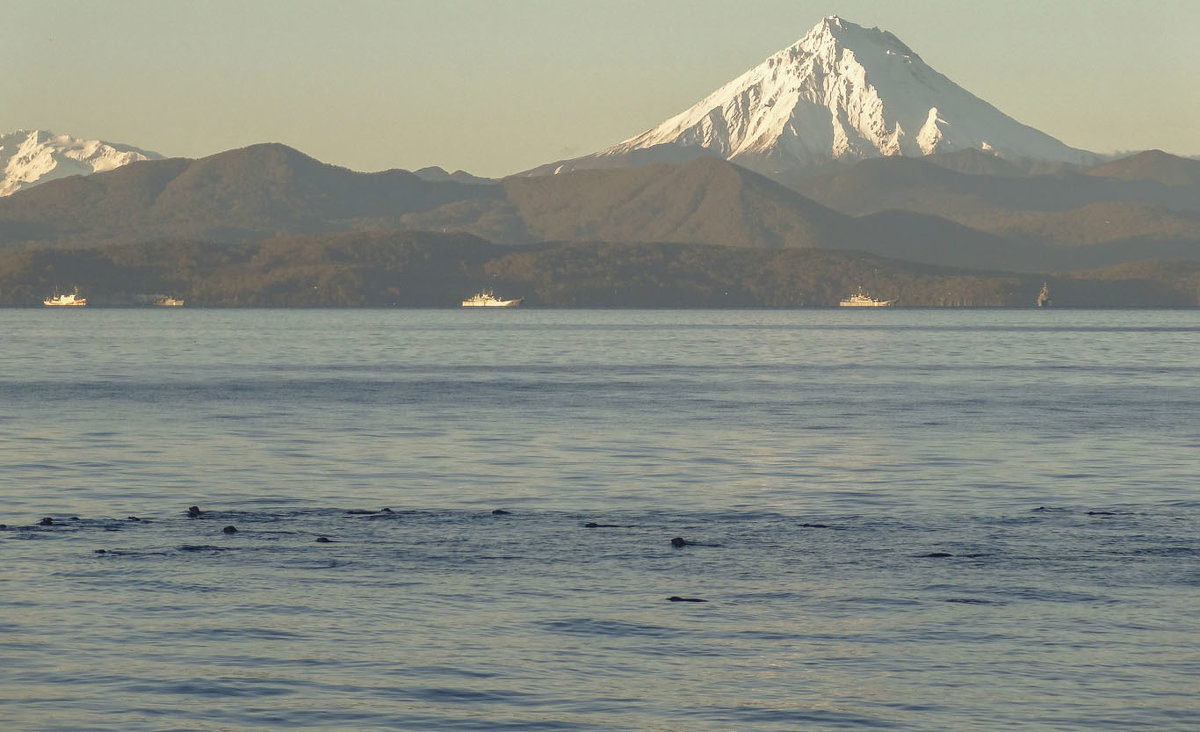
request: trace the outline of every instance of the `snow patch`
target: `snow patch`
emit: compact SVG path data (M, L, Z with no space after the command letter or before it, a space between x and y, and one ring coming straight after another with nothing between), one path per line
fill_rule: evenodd
M917 145L924 155L928 155L938 151L939 146L944 136L940 126L947 123L939 117L937 107L930 107L925 123L917 135Z

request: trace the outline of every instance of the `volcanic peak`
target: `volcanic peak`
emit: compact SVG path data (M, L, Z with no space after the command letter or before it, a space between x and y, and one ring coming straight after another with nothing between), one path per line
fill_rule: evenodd
M1090 159L1089 153L1068 147L1052 137L1013 120L928 66L915 52L890 32L860 26L834 15L823 19L796 43L776 53L683 112L646 131L599 153L535 170L534 173L565 172L572 169L681 161L701 155L719 156L776 177L835 161L851 162L865 158L898 155L915 157L963 149L974 149L1008 157L1080 162Z

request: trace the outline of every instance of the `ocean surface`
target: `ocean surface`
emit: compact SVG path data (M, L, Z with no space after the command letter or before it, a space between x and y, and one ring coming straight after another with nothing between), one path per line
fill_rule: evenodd
M1200 729L1200 311L962 310L133 310L0 309L0 726L7 730L220 730L265 729L535 730L1103 730Z

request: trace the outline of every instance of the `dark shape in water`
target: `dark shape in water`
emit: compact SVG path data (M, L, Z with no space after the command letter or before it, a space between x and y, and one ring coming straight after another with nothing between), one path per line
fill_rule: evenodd
M394 511L389 508L385 507L378 510L360 509L346 509L345 515L360 516L367 518L385 518L394 515Z
M1103 511L1088 511L1086 515L1095 516L1112 516L1117 515L1113 512Z
M238 529L234 526L230 525L225 527L221 530L226 534L230 534L237 533Z
M922 558L945 558L954 556L950 553L946 552L933 552L923 555L918 555Z
M619 528L619 525L609 524L605 524L591 522L584 524L584 528Z
M331 543L331 541L328 537L320 536L314 540L318 543Z
M99 554L103 554L107 553L107 550L103 549L98 549L94 551L94 553Z
M708 602L707 600L698 598L689 598L677 596L672 596L666 599L672 602L688 602L701 603Z
M492 515L510 515L511 512L501 509L496 509L492 511Z
M139 522L143 520L136 516L127 516L128 520L136 522Z
M187 510L187 517L192 518L199 517L202 513L198 506L192 505Z
M681 537L675 537L670 540L671 545L676 548L681 548L688 545L689 543Z
M798 526L805 528L829 528L828 525L816 523L803 523Z
M44 526L50 526L54 525L54 520L50 517L44 517L39 521L39 525Z

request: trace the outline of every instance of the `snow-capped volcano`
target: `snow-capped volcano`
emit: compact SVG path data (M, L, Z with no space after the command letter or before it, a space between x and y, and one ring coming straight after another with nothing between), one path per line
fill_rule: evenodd
M160 159L164 156L129 146L94 140L84 140L40 130L19 130L13 133L0 134L0 196L6 196L36 184L73 175L83 175L110 170L139 160Z
M700 155L714 155L775 176L826 162L899 155L916 156L973 148L1004 156L1079 163L1095 159L1090 153L1069 147L1054 138L1014 120L934 70L893 34L831 16L821 21L798 42L783 49L680 114L643 133L599 153L535 169L537 175L580 169L681 161Z

